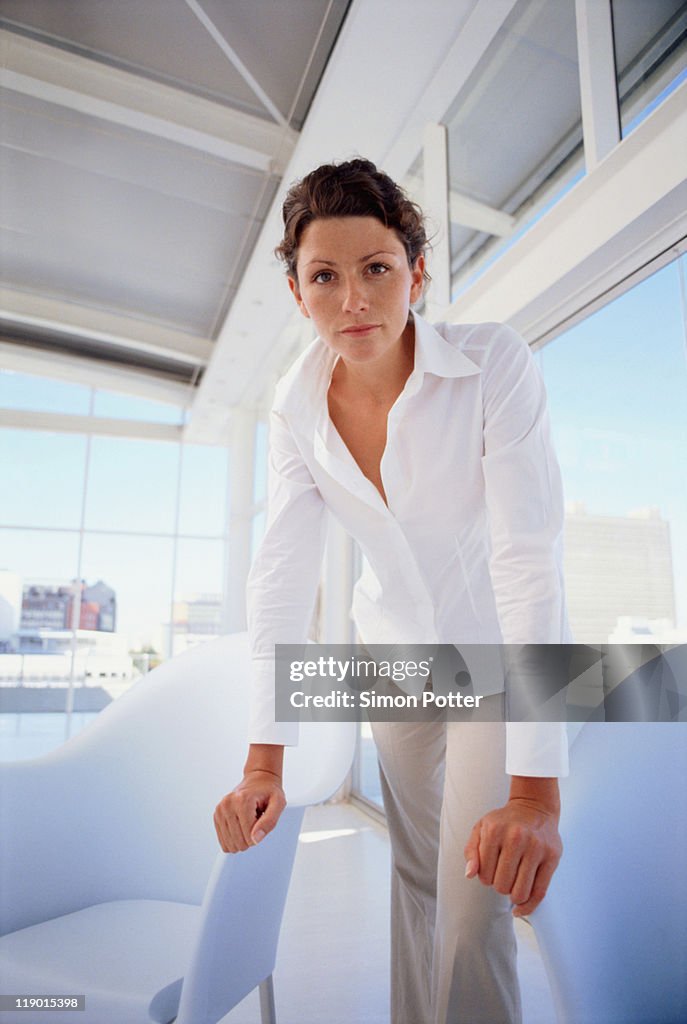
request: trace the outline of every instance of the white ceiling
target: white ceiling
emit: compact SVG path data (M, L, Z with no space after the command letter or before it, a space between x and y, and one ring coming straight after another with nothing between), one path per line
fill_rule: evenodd
M160 395L188 404L206 366L289 158L348 6L347 0L201 0L57 0L0 0L1 99L0 116L0 258L3 274L0 313L3 364L27 366L27 356L35 356L36 372L46 372L47 355L66 355L72 378L93 380L93 366L100 366L101 386Z
M226 441L235 405L260 402L298 339L281 271L271 253L279 237L280 186L322 161L361 152L380 162L399 139L472 10L481 6L481 23L511 6L514 0L437 0L421 8L407 0L321 0L27 0L0 0L1 85L0 212L0 358L5 365L187 405L189 440ZM449 87L431 109L440 117L453 95ZM404 173L410 158L388 164Z
M364 154L423 197L420 151L427 122L448 124L453 251L466 261L494 237L512 235L524 199L581 149L573 0L374 0L70 0L0 0L1 117L0 164L0 362L23 372L45 373L187 406L186 439L210 443L227 441L237 405L264 406L276 377L302 345L310 327L298 316L272 251L281 234L280 205L285 186L320 163ZM678 17L679 0L625 0L634 15L618 27L619 65L643 69L648 9L658 26Z
M0 14L7 27L68 51L195 94L264 119L267 109L237 69L231 65L209 32L203 29L192 7L179 0L1 0ZM301 127L323 65L348 4L342 0L286 0L201 0L201 8L280 111L297 130ZM303 85L302 76L314 52L314 60Z

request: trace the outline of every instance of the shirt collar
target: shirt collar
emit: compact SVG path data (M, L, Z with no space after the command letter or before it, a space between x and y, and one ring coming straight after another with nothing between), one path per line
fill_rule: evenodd
M314 456L331 475L338 479L352 492L377 509L387 511L375 486L364 478L330 419L326 397L337 356L318 339L312 352L316 357L314 378L318 395L314 443ZM426 321L413 312L415 331L414 367L398 400L406 400L420 391L426 373L446 378L457 378L481 373L480 368L457 347Z
M413 311L415 330L415 358L414 367L411 377L417 376L421 379L425 372L448 378L456 378L481 373L480 367L465 355L459 347L449 341L433 326Z
M328 419L326 397L337 356L317 337L299 358L280 382L279 394L275 404L281 407L295 408L301 421L306 413L306 409L310 409L316 420ZM414 366L403 393L407 397L419 391L426 373L445 378L457 378L481 373L480 367L465 355L458 345L449 341L440 333L442 325L437 329L412 310L415 327L415 343Z
M416 378L420 385L425 373L447 378L456 378L481 373L480 367L465 355L458 346L450 342L431 324L414 311L411 311L415 327L414 367L410 379ZM320 386L327 392L336 361L338 357L319 340L321 362L319 369Z

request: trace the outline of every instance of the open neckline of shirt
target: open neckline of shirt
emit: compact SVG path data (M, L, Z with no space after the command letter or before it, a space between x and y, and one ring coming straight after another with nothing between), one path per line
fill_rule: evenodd
M413 366L401 390L389 410L389 415L399 402L419 390L419 383L417 388L409 388L410 384L416 380L422 381L425 371L424 367L418 365L418 357L421 347L418 341L418 327L414 316L414 335ZM340 353L331 353L333 357L326 380L323 397L325 407L329 416L328 400L334 372L342 357Z
M372 489L385 512L394 516L388 502L388 492L382 474L382 463L388 448L388 431L384 450L380 459L380 475L386 496L386 500L372 480L364 474L360 466L339 431L329 413L328 400L329 384L325 392L322 412L325 428L323 440L327 448L326 437L328 433L334 437L341 450L341 454L355 474Z

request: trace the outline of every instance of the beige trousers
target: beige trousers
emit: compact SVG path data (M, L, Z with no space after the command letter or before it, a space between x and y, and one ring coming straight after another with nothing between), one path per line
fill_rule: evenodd
M506 802L510 782L505 773L505 725L501 722L480 721L444 723L437 717L419 722L371 722L379 759L381 783L392 849L391 936L391 1024L519 1024L521 1017L520 993L516 970L516 946L510 900L476 879L466 880L463 849L474 823L486 812Z

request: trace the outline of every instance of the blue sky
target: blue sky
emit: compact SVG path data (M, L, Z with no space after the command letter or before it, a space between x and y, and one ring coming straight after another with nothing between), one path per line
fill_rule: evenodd
M656 506L670 523L679 621L687 627L687 370L685 340L685 317L680 278L685 272L685 257L667 266L541 350L537 358L547 386L554 438L561 467L567 501L583 501L591 514L624 515L646 506Z

